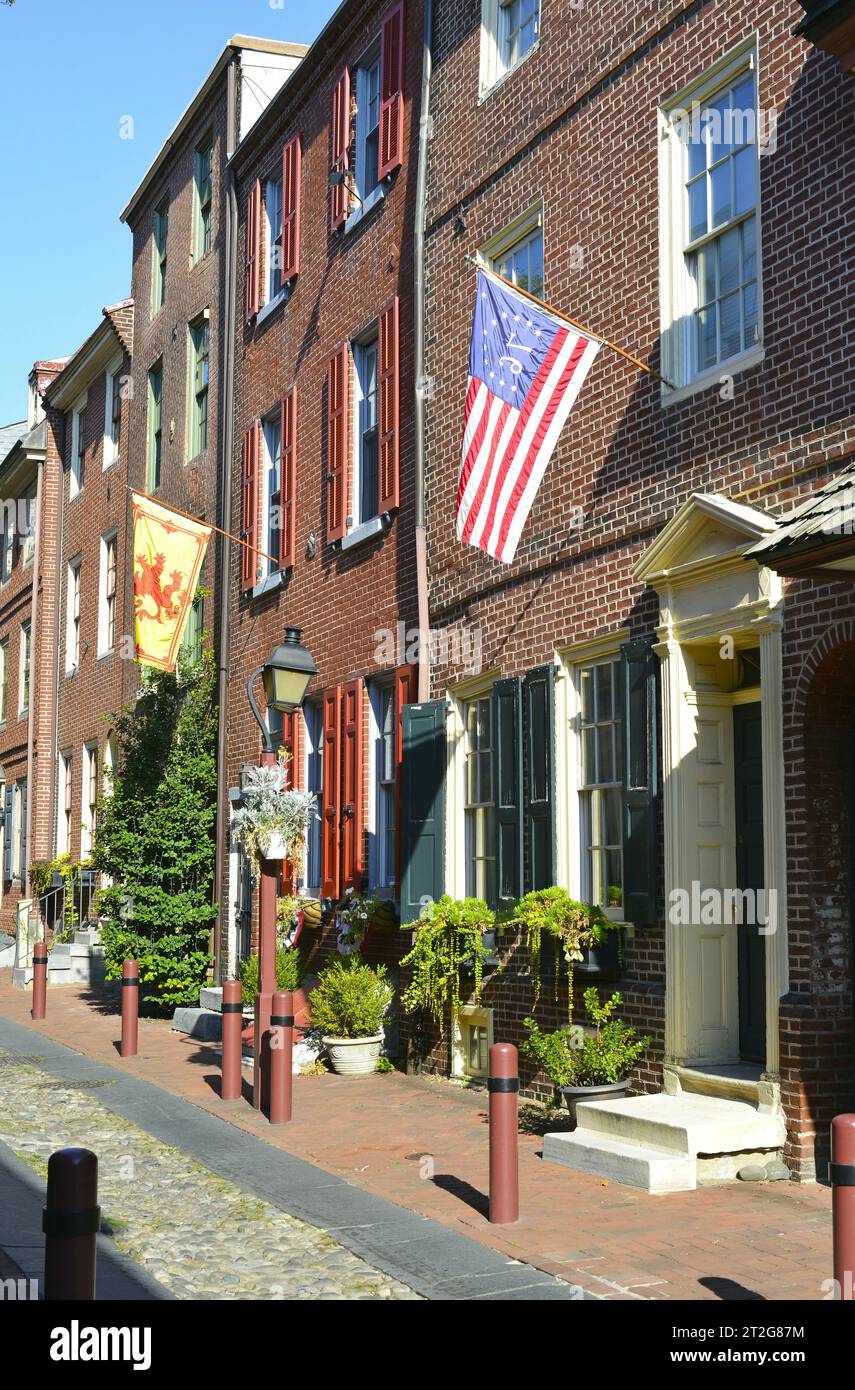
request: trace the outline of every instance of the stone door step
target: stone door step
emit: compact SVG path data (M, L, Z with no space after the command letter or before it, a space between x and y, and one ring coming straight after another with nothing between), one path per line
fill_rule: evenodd
M671 1154L607 1137L595 1131L577 1128L573 1133L551 1133L544 1137L543 1160L657 1194L693 1190L697 1187L696 1162L687 1155Z

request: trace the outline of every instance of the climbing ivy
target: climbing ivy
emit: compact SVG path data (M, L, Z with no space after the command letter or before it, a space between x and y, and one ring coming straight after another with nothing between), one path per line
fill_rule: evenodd
M196 1004L209 967L209 934L218 910L213 900L215 855L217 710L214 703L215 665L209 652L196 666L174 673L150 672L134 707L125 709L114 723L116 755L111 787L100 805L91 858L92 866L109 880L97 897L109 978L118 978L127 955L139 961L141 1005L150 1013L168 1013L178 1006Z

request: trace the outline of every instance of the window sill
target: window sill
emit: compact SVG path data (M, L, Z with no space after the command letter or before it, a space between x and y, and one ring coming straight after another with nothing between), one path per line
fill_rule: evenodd
M482 83L479 94L478 102L479 106L494 95L540 48L540 37L535 42L514 64L503 71L488 83Z
M119 455L118 455L106 460L102 464L102 472L106 472L112 467L116 465L119 461Z
M661 404L663 408L680 403L715 386L720 385L723 377L735 376L762 363L765 357L765 346L760 344L739 355L724 361L680 387L673 389L663 385L661 389Z
M252 598L254 599L262 597L269 593L273 592L282 587L284 579L284 571L278 570L268 575L253 587L252 592Z
M114 648L110 648L99 651L96 656L96 661L99 662L115 656Z
M348 217L343 228L345 235L353 231L366 216L380 203L386 198L386 184L380 183L368 196L364 202L358 206Z
M265 322L267 318L271 317L280 306L288 302L290 295L290 291L283 287L276 296L261 307L256 316L255 320L255 324L257 328Z
M73 491L69 490L69 502L76 500L78 498L84 494L85 488L80 486L77 490Z
M391 524L391 519L388 513L373 518L352 528L341 540L340 547L342 552L346 552L370 541L387 532Z

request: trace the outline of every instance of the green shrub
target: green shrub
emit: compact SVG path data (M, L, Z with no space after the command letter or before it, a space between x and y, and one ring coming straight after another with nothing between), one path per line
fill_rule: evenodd
M320 972L319 981L311 996L312 1022L326 1038L355 1038L370 1037L382 1032L385 1015L393 995L392 985L387 981L385 966L372 968L355 956L342 959L335 959Z
M276 990L293 992L298 989L305 975L305 964L298 950L281 948L276 951ZM258 992L259 976L259 959L257 955L253 955L243 962L240 969L243 1001L246 1006L253 1006Z
M638 1038L636 1029L613 1015L623 1002L620 992L613 994L609 1000L600 1003L597 989L592 985L584 994L585 1011L595 1030L579 1041L579 1031L566 1025L551 1033L543 1033L532 1018L523 1020L530 1036L522 1043L522 1051L545 1072L556 1086L581 1086L615 1084L628 1077L641 1054L650 1046L650 1036Z
M416 923L413 948L401 961L402 966L411 968L411 979L401 1001L406 1013L421 1011L430 1014L443 1037L447 1018L455 1018L461 999L461 975L470 973L474 978L473 994L477 1002L480 996L484 965L491 955L484 943L484 933L495 926L495 915L483 900L472 898L457 900L444 894L438 901L427 905Z

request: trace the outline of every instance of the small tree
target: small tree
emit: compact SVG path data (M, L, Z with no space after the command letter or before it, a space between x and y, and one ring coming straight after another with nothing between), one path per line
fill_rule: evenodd
M159 672L149 676L134 708L126 708L115 722L116 757L111 788L101 804L90 863L111 881L98 894L98 911L107 920L102 930L109 979L120 977L124 958L131 955L139 961L141 1004L148 1012L168 1013L178 1006L196 1003L209 966L208 940L218 910L213 900L215 855L217 710L214 703L215 665L208 653L195 668L177 675Z

